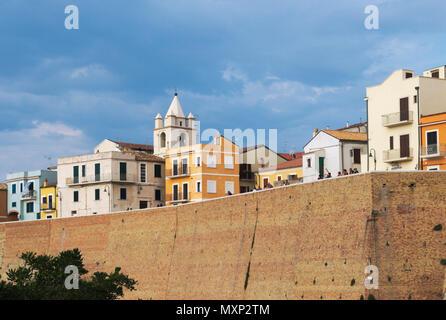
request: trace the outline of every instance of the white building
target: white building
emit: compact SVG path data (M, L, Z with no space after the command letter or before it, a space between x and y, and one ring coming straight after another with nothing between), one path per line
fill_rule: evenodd
M109 151L83 155L60 158L58 162L58 189L60 217L79 216L154 207L164 205L165 198L164 181L164 160L158 157L145 152L134 152ZM101 144L95 150L101 149Z
M303 164L302 162L303 172L303 176L304 182L309 182L317 180L320 176L324 177L329 172L333 178L344 170L356 169L360 172L365 172L367 167L367 134L354 132L333 130L325 130L315 131L313 137L304 147Z
M155 125L153 141L154 141L154 154L161 156L166 154L167 150L178 148L185 146L191 146L200 143L198 135L200 131L198 127L199 123L195 121L195 117L190 112L187 118L185 117L179 101L177 93L175 95L168 110L163 122L163 117L158 113L155 119Z
M419 117L440 113L446 101L446 66L438 67L424 72L423 76L415 76L414 71L404 69L395 71L383 82L379 85L367 88L367 105L369 152L369 170L389 170L397 169L414 170L418 169L420 161L420 150Z

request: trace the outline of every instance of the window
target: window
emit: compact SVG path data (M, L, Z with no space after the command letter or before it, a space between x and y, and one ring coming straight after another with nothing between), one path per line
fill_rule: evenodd
M96 163L95 166L95 181L100 181L100 163Z
M172 192L173 198L172 196L173 201L175 201L179 200L179 188L178 184L174 184L173 187Z
M86 175L86 165L82 165L82 177L85 177Z
M201 166L201 156L197 156L196 159L196 166L199 167Z
M51 210L53 207L53 195L48 195L48 206Z
M12 184L12 194L16 194L16 184Z
M16 202L12 202L12 207L15 208L16 208Z
M127 170L127 164L124 162L120 162L120 180L122 181L126 181L127 179L127 174L126 176Z
M438 131L436 130L432 130L434 131L427 131L426 134L426 139L427 145L426 150L426 154L430 155L437 154L438 152Z
M79 166L74 166L73 169L73 183L78 183L79 181Z
M356 164L360 164L361 162L361 150L359 149L353 149L353 163Z
M78 215L77 214L77 211L73 210L72 212L71 210L71 215L74 216Z
M431 72L432 76L432 78L439 78L439 70L435 70Z
M406 73L405 75L406 79L414 77L413 76L413 74L411 73Z
M73 194L73 200L74 202L78 202L79 200L79 195L78 191L74 191Z
M281 181L282 179L282 178L279 174L277 177L277 181Z
M410 157L409 138L409 134L405 134L407 135L401 135L400 138L400 157L403 158Z
M413 98L415 105L417 102L417 95L414 95L414 100Z
M155 164L154 167L154 174L156 178L160 178L162 177L161 166L160 164Z
M207 183L207 192L210 193L215 193L217 192L216 187L216 181L214 180L208 180Z
M126 194L127 196L126 190L127 192L126 188L120 188L120 200L126 200L127 198L127 197Z
M234 164L233 157L231 156L225 156L225 168L229 169L233 169L234 168Z
M48 197L44 196L42 198L42 204L47 204L47 198Z
M179 174L178 171L178 159L173 159L172 162L172 175L175 176Z
M267 187L269 183L269 179L267 178L263 178L263 187L266 188Z
M100 200L100 189L95 189L95 200Z
M52 215L48 215L47 214L46 219L51 219L54 217Z
M225 193L226 195L229 191L232 194L234 194L234 182L232 181L226 181L225 184Z
M157 201L161 201L161 190L159 189L155 189L155 200Z
M23 192L23 183L20 183L20 192Z
M307 167L310 168L311 168L311 158L308 158L307 161Z
M144 209L148 208L148 201L140 201L140 209Z
M197 192L201 192L201 181L196 181L196 187L195 191Z
M394 148L394 141L393 136L390 136L389 143L390 150L393 150Z
M183 158L182 160L181 158L181 174L188 174L188 160L187 158Z
M28 213L32 213L34 210L34 202L28 202L26 205L26 212Z
M188 183L183 183L182 187L183 193L183 200L188 200L189 196L188 198Z
M216 168L216 155L208 155L207 158L207 167L212 168Z
M142 183L146 183L146 165L145 163L141 163L140 166L140 182Z

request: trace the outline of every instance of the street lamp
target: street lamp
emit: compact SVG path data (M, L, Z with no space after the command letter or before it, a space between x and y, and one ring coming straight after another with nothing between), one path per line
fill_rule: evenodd
M376 150L373 148L370 149L369 157L373 157L374 163L374 171L376 171L376 161L377 163L376 156ZM372 153L372 149L373 151L373 156Z

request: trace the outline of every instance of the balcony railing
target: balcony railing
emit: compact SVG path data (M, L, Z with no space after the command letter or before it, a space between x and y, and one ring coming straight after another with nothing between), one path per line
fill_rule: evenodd
M118 183L138 183L138 176L135 174L130 174L122 175L118 173L114 174L107 174L93 175L82 177L81 176L73 178L73 177L66 178L66 184L70 186L84 185L89 184L93 184L109 182Z
M421 147L421 157L424 158L429 158L442 157L446 156L446 145L442 144L435 144L431 145L425 145Z
M166 195L166 202L169 203L182 203L190 201L191 197L190 196L190 192L186 193L180 192L179 193L169 194Z
M383 153L383 161L386 162L392 162L409 161L413 159L413 148L409 148L409 154L403 154L400 149L384 150Z
M174 167L171 169L167 169L166 172L166 176L167 178L182 177L190 175L189 168L188 166L182 166L180 167Z
M408 113L403 112L403 113L399 112L383 115L382 116L382 122L383 126L388 127L403 125L414 122L413 121L413 111L406 112Z
M44 211L51 211L56 210L55 205L53 204L50 205L46 204L41 204L41 210Z
M35 190L32 190L22 193L22 199L32 199L36 198L36 192Z
M255 177L254 173L250 172L244 172L240 173L240 180L254 180L255 178Z

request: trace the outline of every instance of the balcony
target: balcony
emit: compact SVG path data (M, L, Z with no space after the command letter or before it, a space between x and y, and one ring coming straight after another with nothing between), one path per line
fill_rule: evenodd
M287 185L297 184L298 183L302 182L302 180L298 178L294 179L291 179L276 181L273 182L273 186L276 187Z
M56 209L54 204L41 204L40 208L42 209L40 210L45 212L48 211L55 211Z
M446 155L446 145L442 144L433 144L431 145L425 145L421 147L421 158L426 158L424 159L432 158L445 157Z
M189 168L188 166L183 166L181 167L174 167L171 169L167 169L166 172L166 178L172 178L185 177L190 175Z
M32 200L36 199L36 192L35 190L31 190L29 191L28 191L24 193L22 193L22 200Z
M253 172L241 172L240 175L240 180L255 180L255 176Z
M387 127L391 127L403 125L410 124L413 122L413 111L408 111L410 112L405 112L403 113L399 112L383 115L382 116L382 122L383 126Z
M78 177L72 178L73 177L66 178L66 184L69 186L78 186L94 184L105 183L114 183L129 184L138 183L138 176L135 174L128 174L122 175L118 173L116 174L106 174L94 175L82 177Z
M166 197L166 203L171 204L176 204L185 203L189 202L191 198L190 196L190 192L186 193L179 192L181 193L167 194Z
M409 154L407 155L402 154L400 149L384 150L383 153L383 161L387 163L392 162L398 162L409 161L413 159L413 148L409 148Z

